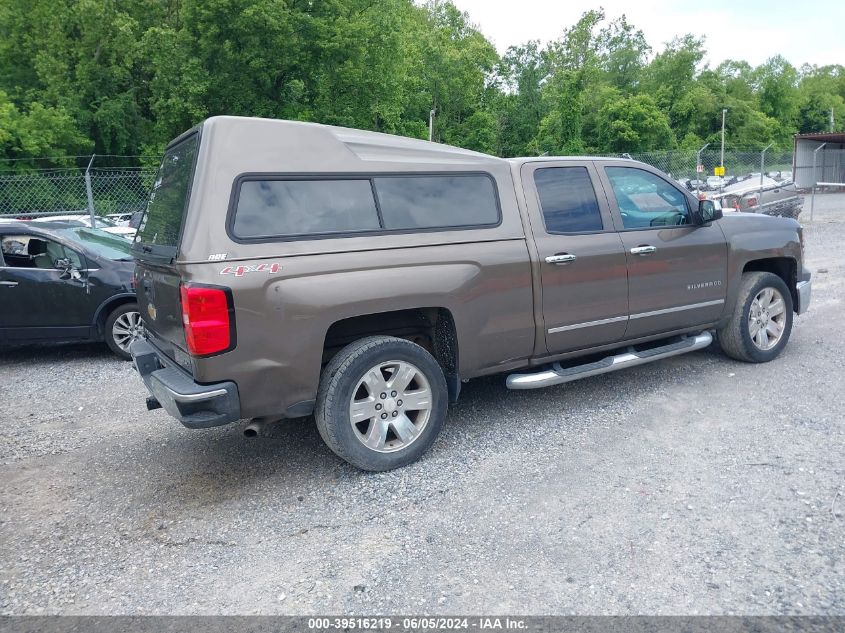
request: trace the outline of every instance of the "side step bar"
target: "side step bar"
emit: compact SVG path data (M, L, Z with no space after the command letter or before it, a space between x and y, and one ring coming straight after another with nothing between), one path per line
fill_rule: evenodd
M583 378L611 372L702 349L710 345L713 339L708 331L693 337L686 337L673 343L639 352L629 351L594 362L572 367L563 367L558 363L553 364L552 368L535 373L523 374L516 373L508 376L506 384L509 389L520 390L541 388L573 381Z

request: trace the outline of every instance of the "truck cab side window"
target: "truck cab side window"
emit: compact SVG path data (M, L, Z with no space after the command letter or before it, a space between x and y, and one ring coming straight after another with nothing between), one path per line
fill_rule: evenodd
M657 227L689 225L690 215L686 196L676 188L658 176L642 169L626 167L605 167L620 211L625 229L635 229Z
M603 231L603 225L597 199L586 167L550 167L537 169L534 173L534 180L540 200L546 231L552 234L558 234Z

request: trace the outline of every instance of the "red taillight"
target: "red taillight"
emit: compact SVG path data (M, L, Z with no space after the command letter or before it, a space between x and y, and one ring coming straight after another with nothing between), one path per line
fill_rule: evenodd
M182 312L186 341L189 352L194 355L208 355L228 350L232 345L230 314L230 308L227 292L219 288L199 286L181 285L180 290Z

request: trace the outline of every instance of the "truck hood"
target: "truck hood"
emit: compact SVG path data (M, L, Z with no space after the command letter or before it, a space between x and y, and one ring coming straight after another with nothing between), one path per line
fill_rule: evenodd
M724 213L723 217L719 222L726 234L732 234L763 231L798 231L801 225L797 220L790 218L777 217L754 213L736 212L729 211Z

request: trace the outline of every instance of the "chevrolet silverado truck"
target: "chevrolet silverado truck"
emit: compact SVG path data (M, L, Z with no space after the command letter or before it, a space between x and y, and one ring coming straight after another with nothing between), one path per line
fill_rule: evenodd
M510 390L547 387L701 349L716 337L726 355L753 364L777 358L789 340L794 314L806 311L810 300L810 273L804 268L802 229L796 220L738 213L723 217L709 200L700 201L657 169L632 160L582 157L500 158L416 139L310 123L235 117L212 117L174 140L167 148L133 247L137 293L147 337L132 344L133 361L149 392L147 407L162 408L189 428L207 428L240 420L313 417L329 449L360 469L379 471L399 467L418 459L435 440L464 382L480 376L504 373Z

